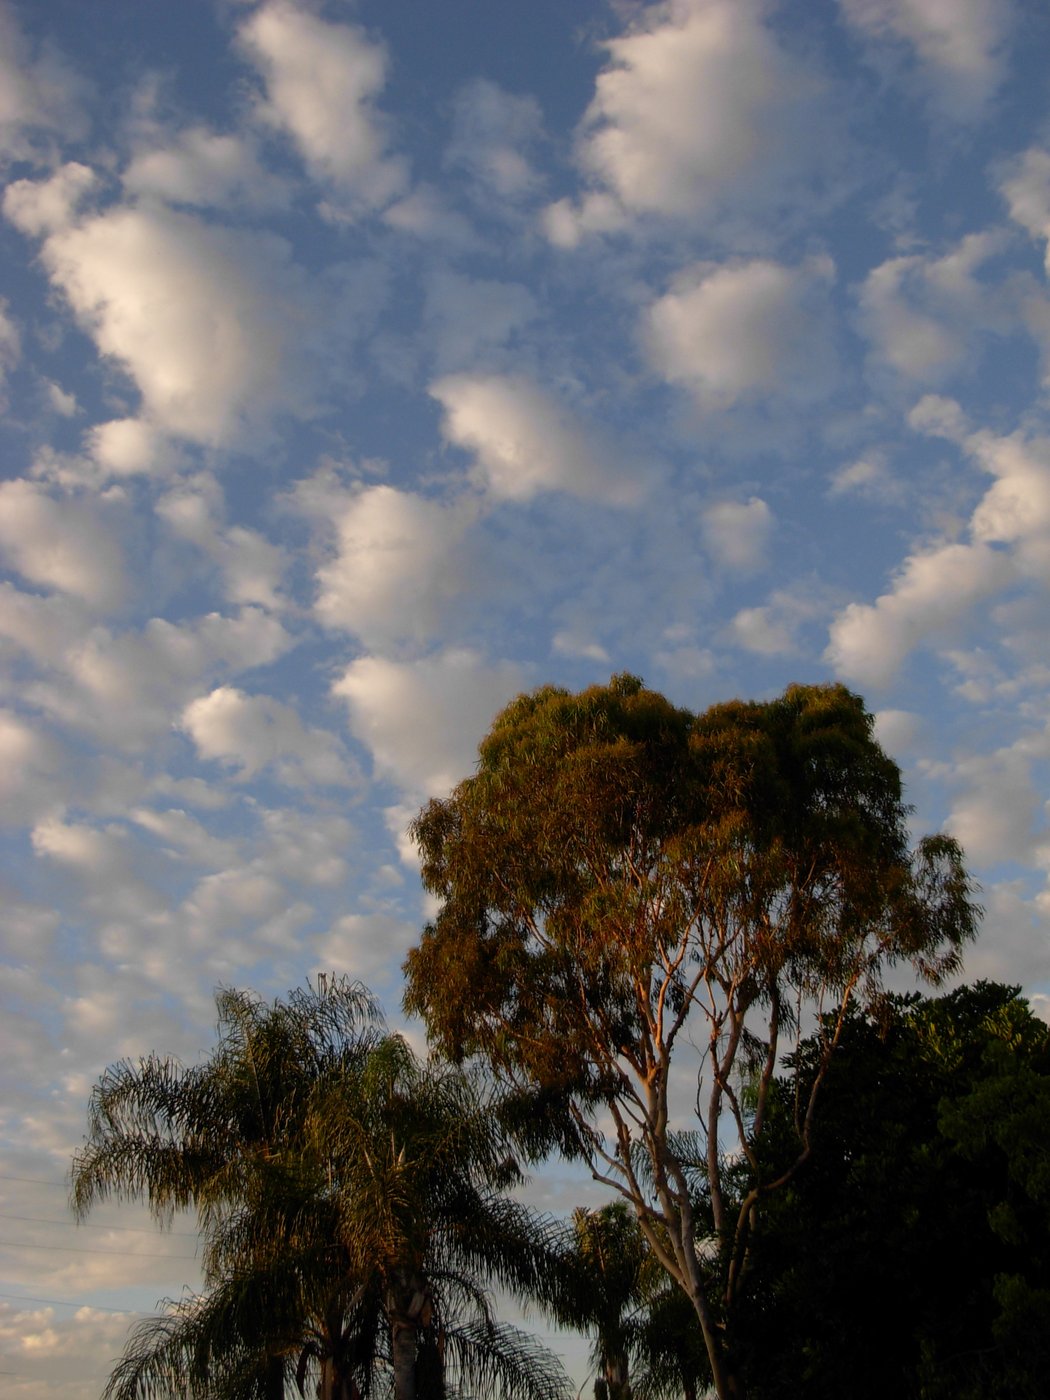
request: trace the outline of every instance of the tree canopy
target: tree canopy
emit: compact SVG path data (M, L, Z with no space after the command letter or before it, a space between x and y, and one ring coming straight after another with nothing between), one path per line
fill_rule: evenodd
M758 1400L835 1400L845 1394L866 1400L892 1395L905 1400L1033 1400L1045 1394L1050 1343L1050 1032L1012 987L977 982L939 998L897 997L874 1016L855 1012L847 1018L824 1088L811 1159L764 1214L742 1318L750 1394ZM771 1098L770 1132L762 1151L782 1163L790 1158L795 1074L779 1077ZM822 1051L818 1040L805 1041L793 1069L805 1080L814 1073Z
M550 1227L506 1193L520 1178L515 1156L490 1097L476 1079L448 1065L420 1063L402 1038L383 1032L372 998L360 986L333 979L267 1004L245 992L225 991L219 995L219 1042L205 1062L189 1068L156 1056L112 1066L92 1094L88 1140L73 1165L73 1206L80 1217L105 1197L144 1200L163 1223L180 1207L194 1207L203 1236L205 1291L137 1327L109 1384L112 1400L196 1397L200 1400L280 1400L288 1386L315 1383L321 1400L367 1400L370 1396L426 1400L480 1390L512 1400L561 1400L566 1382L556 1362L524 1334L496 1321L486 1286L540 1293L555 1260Z
M406 1008L422 1015L436 1046L455 1059L478 1055L507 1081L560 1106L594 1172L632 1201L651 1248L691 1301L705 1340L718 1396L744 1393L733 1336L758 1208L809 1156L818 1091L851 1003L879 1001L885 969L905 961L930 982L955 971L978 918L960 850L948 836L931 836L910 848L900 772L874 738L872 718L859 698L841 686L793 686L771 702L730 702L697 714L678 708L630 675L576 694L549 686L518 698L501 713L480 745L477 769L445 799L430 802L415 823L425 885L441 905L407 962ZM796 1105L793 1160L771 1177L759 1152L778 1055L808 1011L822 1012L819 1066ZM747 1190L728 1189L729 1152L746 1162ZM685 1102L696 1107L695 1132L681 1136L683 1071ZM611 1115L611 1133L596 1128L599 1110Z

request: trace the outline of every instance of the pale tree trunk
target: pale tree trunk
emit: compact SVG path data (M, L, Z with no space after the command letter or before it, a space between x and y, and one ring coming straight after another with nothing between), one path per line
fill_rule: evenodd
M391 1324L391 1350L395 1400L416 1400L416 1382L415 1373L417 1350L417 1340L416 1329L411 1323L395 1317Z
M387 1308L391 1331L391 1349L395 1400L417 1400L417 1367L420 1331L430 1325L433 1314L433 1300L425 1279L414 1273L400 1275L388 1296ZM423 1396L420 1400L431 1400L430 1396Z

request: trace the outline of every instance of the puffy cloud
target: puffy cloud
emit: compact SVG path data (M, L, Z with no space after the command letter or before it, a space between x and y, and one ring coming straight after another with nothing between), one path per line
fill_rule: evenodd
M1050 151L1032 147L1015 162L1000 187L1008 203L1011 217L1035 238L1046 241L1046 266L1050 275Z
M6 3L0 3L0 153L16 159L25 159L46 152L47 138L60 135L67 139L83 136L87 125L83 108L88 86L52 46L34 47L18 27L15 10Z
M228 931L250 923L261 944L263 931L260 926L278 914L287 903L287 892L284 885L253 863L207 875L200 881L180 910L195 942L209 944Z
M62 747L51 737L11 710L0 708L0 824L31 824L66 797L69 784L69 759Z
M83 890L83 905L104 920L142 922L163 914L167 907L164 895L144 877L148 864L145 850L137 844L127 828L114 823L103 827L84 821L70 821L58 815L48 815L39 820L30 832L34 855L64 869Z
M390 205L382 214L383 222L395 231L426 240L431 245L444 245L455 252L476 251L482 246L470 222L450 206L440 191L427 184L420 184L409 194Z
M775 520L766 502L753 496L747 502L721 501L708 506L703 512L703 529L706 546L716 561L725 567L739 572L750 572L764 567L767 562L767 550Z
M832 623L826 656L841 674L860 683L881 686L888 684L912 649L931 634L947 632L966 617L972 607L1003 589L1015 576L1010 560L1003 554L986 546L952 543L912 555L903 564L889 592L880 596L873 605L851 603Z
M237 857L236 843L218 838L211 833L196 819L181 809L171 808L161 811L146 806L130 810L129 819L150 835L178 860L187 859L198 865L221 867L230 865Z
M176 534L195 545L217 565L223 576L227 601L240 605L257 604L273 610L280 606L279 590L287 563L285 552L255 530L242 526L226 527L222 521L222 497L215 479L202 473L197 477L183 482L159 499L156 506L157 513Z
M0 297L0 386L9 371L16 366L20 359L21 349L20 336L16 325L10 315L7 303Z
M214 613L179 625L155 617L142 630L114 633L103 627L85 628L81 619L67 609L50 610L46 601L0 587L0 636L7 637L36 660L43 677L23 686L26 698L64 726L88 733L124 751L140 751L154 744L158 736L166 733L202 685L274 661L293 641L277 621L256 608L245 608L231 618Z
M835 268L827 257L816 257L794 268L763 259L731 262L723 266L701 263L680 274L670 290L649 307L643 322L643 335L652 365L663 377L692 391L702 409L721 410L751 396L781 395L805 402L823 397L832 385L836 368L829 294Z
M805 624L827 615L830 610L826 593L812 582L774 590L764 604L737 610L726 632L725 639L744 650L760 656L796 655L801 649L798 633Z
M497 498L524 501L544 491L562 491L579 497L604 499L620 505L637 502L643 488L640 473L633 475L621 452L593 430L585 430L557 400L522 375L457 374L443 377L430 386L430 393L444 408L442 431L447 441L475 454L474 478Z
M978 866L987 866L1004 861L1031 862L1036 855L1035 836L1043 804L1034 782L1033 759L1050 757L1050 749L1044 734L1041 753L1033 753L1031 741L1026 739L989 755L978 755L956 764L953 777L964 785L964 791L954 800L946 825L963 846L968 858Z
M282 409L307 407L309 401L302 370L303 342L319 309L314 292L291 262L287 243L272 234L212 227L190 214L148 204L138 208L120 207L53 230L42 245L41 260L102 353L113 358L128 372L142 395L146 419L174 436L205 444L227 443L256 428ZM17 209L24 228L30 201L23 197Z
M386 56L384 48L370 40L358 26L329 23L284 0L268 0L242 26L239 32L242 47L264 76L268 97L259 110L266 120L290 134L312 174L352 202L370 209L382 207L403 191L406 179L405 162L387 155L385 131L373 103L385 84Z
M385 980L390 976L391 968L406 954L419 934L419 925L386 913L343 915L314 946L314 972L337 972L372 983L378 978Z
M10 183L4 192L3 205L5 216L24 233L31 236L40 236L68 226L77 209L96 184L96 176L90 168L77 162L70 162L59 168L50 178L39 180L24 179Z
M914 712L893 708L885 708L876 712L874 718L875 737L881 746L892 756L896 756L913 751L924 726L919 715Z
M959 406L950 400L927 395L913 410L909 420L914 429L953 440L994 480L974 509L969 524L970 542L939 543L916 552L905 560L890 590L871 605L852 603L833 622L827 656L849 678L880 685L888 682L907 654L927 637L952 632L974 606L1014 585L1033 585L1044 590L1050 582L1050 439L1029 437L1021 432L1003 438L988 432L969 432Z
M966 970L968 978L1021 984L1030 987L1034 984L1046 985L1050 977L1050 911L1026 898L1024 890L1012 882L985 883L981 897L985 910L983 929L974 945L966 954Z
M125 190L133 196L151 196L172 203L203 207L242 207L264 209L285 203L288 197L285 184L262 166L253 145L241 135L215 133L202 126L195 126L181 132L167 144L160 144L136 155L125 170L122 179Z
M0 548L9 564L33 584L56 589L101 610L112 608L122 602L126 589L121 548L112 522L106 518L106 505L86 497L54 497L39 483L19 479L0 484Z
M481 360L491 361L492 353L507 342L516 329L538 316L538 306L533 296L522 285L468 277L448 270L441 270L431 278L427 291L424 314L425 329L436 340L436 359L438 368L445 371L472 368Z
M172 451L169 443L155 427L143 419L121 418L94 425L85 433L85 443L90 456L104 477L121 477L152 473L166 468L172 460Z
M455 98L453 135L446 152L446 164L465 169L488 195L512 204L535 195L542 185L542 179L530 161L530 155L542 132L542 112L535 97L512 95L490 80L478 78L465 85Z
M672 0L645 7L632 31L607 43L610 62L599 75L579 140L579 159L584 169L601 187L575 211L563 202L547 224L557 243L570 244L581 234L616 222L613 200L628 214L651 213L709 221L728 205L752 209L781 199L786 187L798 178L800 163L819 159L827 123L816 121L814 109L821 97L819 83L782 50L765 22L760 0ZM580 219L574 238L573 215Z
M293 708L266 695L250 696L227 684L193 700L182 712L181 725L192 738L201 758L218 761L235 770L239 781L247 781L269 768L277 780L292 787L345 786L356 781L336 736L316 728L306 728Z
M360 489L342 500L335 518L337 546L336 556L318 569L316 612L325 625L356 634L371 644L408 638L422 640L433 633L451 603L467 587L469 555L465 537L477 514L476 504L469 501L447 504L383 484Z
M903 485L892 473L886 461L885 454L878 450L873 450L839 468L832 474L828 494L833 497L852 495L883 505L899 505L906 494Z
M887 0L839 0L847 19L872 38L902 41L910 45L934 78L939 101L950 112L959 116L969 113L994 91L1002 77L1004 49L1011 25L1011 7L1006 0Z
M391 781L412 795L443 795L472 770L478 745L497 712L524 686L521 669L509 661L489 666L476 652L466 649L452 649L412 662L398 662L376 656L364 656L351 663L333 686L332 693L347 703L351 732L371 751L377 777Z
M58 383L46 379L45 384L49 404L60 417L70 418L75 417L80 410L74 393L64 391Z
M860 292L860 325L872 343L875 355L898 373L923 382L937 382L963 367L972 353L976 335L989 331L1006 333L1018 323L1010 297L977 277L983 266L1004 248L1004 239L1000 233L983 233L966 236L953 250L941 257L918 254L890 259L870 272Z

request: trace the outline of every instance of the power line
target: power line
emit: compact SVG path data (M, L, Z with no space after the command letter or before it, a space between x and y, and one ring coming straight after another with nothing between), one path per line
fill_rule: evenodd
M65 1181L51 1181L47 1180L0 1173L0 1180L16 1181L30 1184L34 1184L52 1187L59 1187L63 1189L68 1189L68 1183Z
M198 1239L198 1235L194 1232L163 1231L159 1229L150 1230L142 1228L100 1224L95 1222L77 1222L75 1229L84 1228L137 1233L148 1235L155 1238L159 1235L170 1238ZM33 1217L28 1217L0 1212L0 1219L29 1223L58 1226L69 1229L71 1224L69 1220L62 1221Z
M38 1244L23 1242L0 1241L0 1248L17 1249L27 1248L54 1251L84 1253L125 1258L154 1258L174 1261L197 1262L196 1256L182 1256L160 1253L128 1251L100 1250L56 1245Z
M58 1300L25 1295L0 1292L0 1298L23 1302L37 1303L52 1306L68 1307L77 1309L86 1307L96 1311L125 1315L143 1316L150 1315L140 1310L123 1309L104 1306L82 1301Z

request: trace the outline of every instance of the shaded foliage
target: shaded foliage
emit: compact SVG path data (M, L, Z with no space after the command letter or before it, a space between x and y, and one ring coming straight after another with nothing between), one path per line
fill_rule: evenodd
M202 1400L274 1400L292 1387L325 1400L356 1400L392 1394L402 1400L481 1392L517 1400L558 1400L565 1388L559 1367L529 1337L495 1320L487 1290L489 1283L520 1293L541 1290L553 1266L550 1227L504 1193L521 1178L513 1150L485 1088L462 1070L419 1062L403 1039L383 1032L371 997L354 983L321 981L269 1006L241 991L219 994L219 1043L204 1064L188 1068L154 1056L107 1070L91 1097L88 1141L74 1162L72 1201L79 1217L104 1198L144 1200L162 1223L181 1207L194 1207L202 1234L205 1291L136 1328L106 1392L115 1400L191 1395Z
M755 1246L749 1296L740 1315L740 1348L747 1361L748 1393L758 1400L851 1396L954 1400L1045 1396L1050 1348L1050 1034L1013 988L978 982L939 999L895 998L876 1015L851 1014L824 1087L811 1158L784 1193L769 1202ZM789 1160L795 1081L786 1077L777 1082L765 1152ZM819 1042L810 1039L801 1047L796 1065L804 1083L820 1062Z

